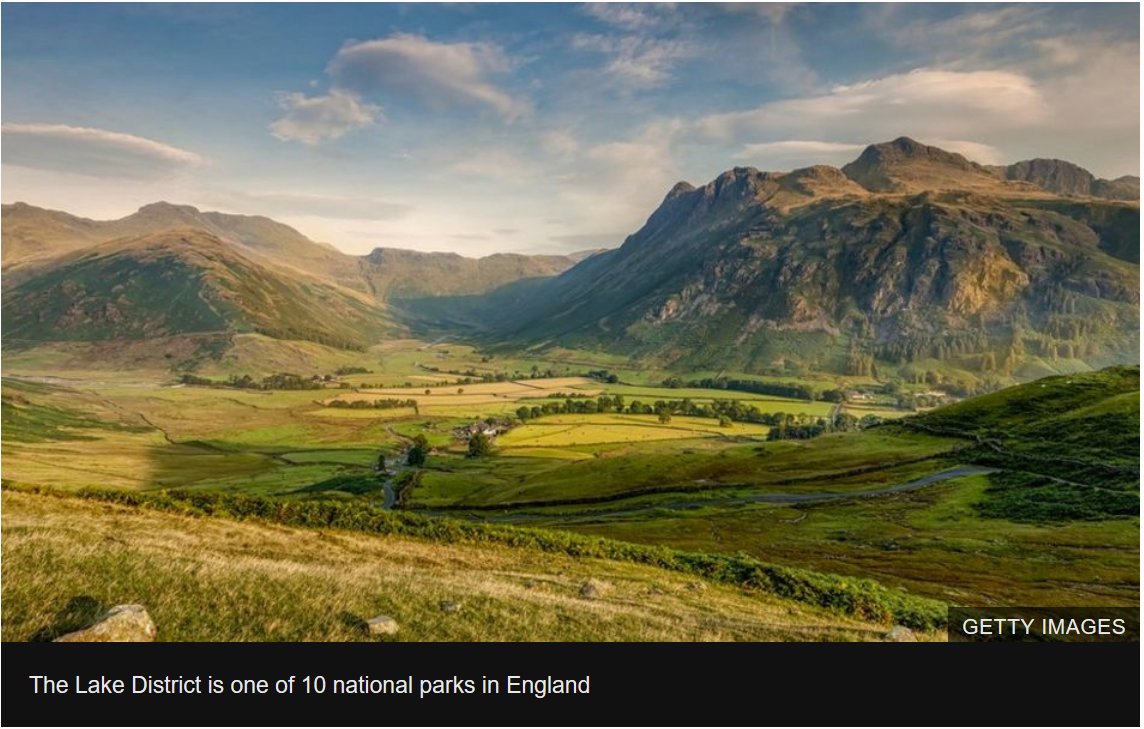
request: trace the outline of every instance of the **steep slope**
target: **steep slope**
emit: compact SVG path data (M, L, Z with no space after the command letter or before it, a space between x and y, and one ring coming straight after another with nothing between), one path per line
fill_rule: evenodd
M1139 201L1139 177L1125 176L1112 180L1099 179L1082 167L1063 160L1038 158L1019 162L1006 166L996 166L988 168L1000 177L1008 180L1029 182L1048 191L1061 195L1098 197L1116 200Z
M1128 204L1060 198L1025 182L1005 182L966 158L907 140L869 147L858 160L839 171L828 168L783 174L736 167L700 189L680 182L642 228L616 250L593 257L530 293L531 304L499 319L490 314L495 336L505 343L552 343L605 347L685 366L715 366L767 371L789 364L850 374L869 374L879 365L909 370L942 361L972 378L1025 379L1050 373L1138 360L1139 208ZM818 190L789 181L808 177L822 185ZM923 185L937 190L911 193Z
M115 240L59 258L52 267L18 284L5 287L2 313L4 344L19 347L47 341L137 340L188 334L258 332L278 338L308 340L340 347L362 348L376 341L391 326L374 303L328 285L296 279L247 258L222 240L201 230L186 229Z

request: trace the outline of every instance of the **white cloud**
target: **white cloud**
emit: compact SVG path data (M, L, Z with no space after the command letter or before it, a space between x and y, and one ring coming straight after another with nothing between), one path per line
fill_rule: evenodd
M410 213L412 206L372 197L289 192L244 192L232 190L217 190L200 193L196 198L207 205L242 214L260 214L268 216L309 216L325 218L363 220L396 220Z
M672 71L678 62L695 54L694 48L689 42L631 35L619 37L598 35L576 35L572 40L573 49L599 52L610 57L602 70L626 86L645 87L655 87L670 80Z
M152 180L168 178L206 164L205 158L193 152L135 135L94 128L52 124L28 123L4 123L0 128L3 140L4 164L100 177L136 180Z
M933 69L919 69L914 71L832 88L828 94L768 103L751 110L710 115L697 122L699 132L712 139L732 140L748 136L784 137L793 134L813 136L821 139L886 140L903 134L916 138L961 139L979 137L982 131L1028 128L1045 122L1049 114L1049 104L1029 76L1005 71L981 71L963 72Z
M271 134L284 141L297 141L309 145L315 145L323 141L340 138L348 132L376 125L384 118L380 107L364 102L353 93L334 88L328 94L309 97L299 92L279 94L278 99L279 106L286 111L285 115L270 126Z
M965 140L956 140L936 138L926 138L917 140L925 144L938 147L948 151L960 154L969 160L981 164L994 165L1014 161L1005 159L1001 151L995 146L980 142Z
M588 14L605 23L629 30L647 30L655 28L673 20L675 6L661 3L588 3L584 7Z
M765 170L784 171L819 164L839 166L855 158L864 149L864 144L858 144L809 140L782 140L771 142L745 144L736 156L740 160Z
M411 95L433 109L455 106L472 106L489 108L510 123L531 113L529 102L514 96L495 85L488 77L510 71L513 64L500 47L489 43L437 43L419 35L397 34L389 37L344 45L326 69L337 87L351 89L362 94L399 93Z

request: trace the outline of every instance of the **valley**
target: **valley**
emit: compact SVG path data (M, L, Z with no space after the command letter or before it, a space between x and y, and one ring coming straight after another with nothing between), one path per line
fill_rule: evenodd
M352 257L267 219L158 203L117 221L94 221L20 204L4 207L3 386L4 640L45 639L80 619L67 606L147 600L177 640L359 640L372 612L397 613L407 640L881 640L895 623L940 640L947 606L1134 606L1139 604L1139 211L1130 179L1107 181L1045 159L995 168L903 138L869 147L852 164L779 173L736 167L701 188L683 182L621 247L566 256L491 255L481 259L387 248ZM207 616L192 598L203 591L226 596L221 614ZM256 609L267 620L246 626L237 617ZM467 604L458 617L432 606ZM52 564L51 585L36 576Z

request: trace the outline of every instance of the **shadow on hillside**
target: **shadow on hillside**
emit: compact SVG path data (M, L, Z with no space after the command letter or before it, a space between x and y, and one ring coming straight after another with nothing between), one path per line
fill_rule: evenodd
M29 640L33 642L50 642L63 635L86 627L92 624L106 612L109 607L97 599L87 595L72 597L62 609L57 613L53 623L34 634Z

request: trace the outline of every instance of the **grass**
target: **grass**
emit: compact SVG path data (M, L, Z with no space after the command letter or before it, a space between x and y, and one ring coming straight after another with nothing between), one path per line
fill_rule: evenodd
M472 548L436 545L418 541L200 519L85 503L49 504L41 497L4 495L4 641L48 639L86 624L113 603L141 602L159 626L160 640L219 641L370 640L363 621L378 614L392 615L400 624L399 640L876 640L886 628L773 599L744 595L738 590L644 567L524 552L503 547ZM599 601L581 600L578 589L590 578L607 584L609 589ZM459 614L444 614L438 605L445 599L463 605Z
M517 447L556 447L575 445L592 445L608 443L636 443L644 441L682 439L711 436L764 438L769 430L766 426L736 423L728 427L720 427L718 421L710 418L673 417L670 423L663 424L653 415L604 414L600 415L573 415L548 416L514 429L500 438L498 445L510 451Z
M158 624L161 640L364 640L363 620L383 612L401 623L400 640L847 640L880 638L892 617L933 628L945 618L942 606L880 590L875 584L752 564L524 530L482 527L440 529L438 525L326 502L315 510L253 521L232 521L237 501L168 499L139 502L160 511L117 503L116 497L83 499L7 491L3 495L3 552L6 568L3 590L3 640L45 639L75 626L62 624L82 606L135 602L145 604ZM590 579L603 587L600 600L584 600L578 590ZM290 523L320 516L328 522L323 528L302 528ZM445 614L438 606L443 599L462 604L459 614ZM385 537L364 532L370 527L389 526Z
M873 579L889 587L962 605L1094 606L1134 606L1139 604L1139 518L1059 524L1020 523L983 517L977 509L991 483L986 476L950 480L923 490L877 498L806 505L759 505L674 511L626 518L552 519L529 522L545 528L560 528L627 541L719 554L748 554L757 559Z

